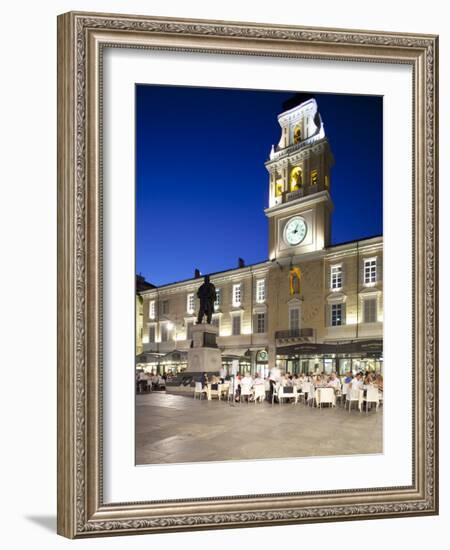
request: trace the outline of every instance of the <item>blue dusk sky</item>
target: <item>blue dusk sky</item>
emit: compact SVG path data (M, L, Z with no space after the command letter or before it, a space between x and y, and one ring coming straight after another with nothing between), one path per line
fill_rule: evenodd
M238 256L244 258L247 265L266 260L268 256L268 222L263 210L268 206L269 178L264 163L268 158L272 144L277 144L280 138L280 129L276 116L283 111L282 103L292 97L295 92L264 91L168 86L136 85L136 271L154 284L161 285L193 277L195 267L205 274L237 267ZM314 93L335 160L331 176L331 193L335 208L332 218L332 245L382 234L382 97Z

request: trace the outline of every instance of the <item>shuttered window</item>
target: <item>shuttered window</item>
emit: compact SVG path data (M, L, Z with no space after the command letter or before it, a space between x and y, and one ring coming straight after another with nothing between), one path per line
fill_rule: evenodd
M364 308L363 310L364 320L365 323L371 323L376 322L377 318L377 302L376 298L372 298L368 299L364 299Z
M241 333L241 316L239 315L233 315L232 320L232 334L235 335L240 335Z

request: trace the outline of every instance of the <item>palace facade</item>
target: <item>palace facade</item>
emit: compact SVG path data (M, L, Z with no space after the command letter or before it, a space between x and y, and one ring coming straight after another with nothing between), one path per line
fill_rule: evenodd
M383 306L383 240L381 236L330 246L332 204L331 194L333 157L316 101L312 98L299 102L294 99L277 118L282 131L278 145L272 147L266 166L269 177L269 204L265 211L268 220L269 238L268 260L260 263L246 266L240 258L236 268L209 275L218 292L213 321L219 328L218 342L225 368L238 359L241 371L260 372L263 376L275 362L290 372L343 372L360 369L382 370ZM178 372L186 368L187 352L191 343L191 332L198 310L197 289L204 280L197 271L195 276L191 279L138 291L137 324L137 363L146 369L159 372Z

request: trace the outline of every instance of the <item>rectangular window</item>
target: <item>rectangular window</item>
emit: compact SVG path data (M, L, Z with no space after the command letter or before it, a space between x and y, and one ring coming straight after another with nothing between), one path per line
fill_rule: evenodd
M241 283L239 283L233 285L233 300L232 304L235 308L241 305Z
M377 278L377 270L376 259L369 259L364 261L364 283L367 284L372 284L376 282Z
M342 266L340 265L333 265L335 266L331 266L331 283L330 285L332 290L342 289Z
M151 300L149 303L149 318L151 319L155 319L156 315L156 304L155 300Z
M298 330L300 327L300 313L299 308L291 308L289 311L289 329L292 330Z
M162 323L160 326L161 338L161 342L167 342L169 339L169 335L168 324L166 323Z
M311 185L313 186L318 184L318 171L316 170L312 170L311 173Z
M214 303L214 308L216 311L220 309L221 299L221 290L220 288L216 288L216 299Z
M259 333L265 333L266 331L266 315L263 311L263 313L257 313L256 316L256 332Z
M344 304L341 303L337 304L332 304L331 307L331 325L334 326L339 326L343 325L343 305Z
M150 325L149 328L149 341L150 343L154 343L156 340L156 329L155 325Z
M195 300L194 293L189 293L187 296L187 312L190 314L194 313L195 309Z
M364 322L367 323L373 323L377 321L377 299L375 298L371 298L369 299L365 299L364 302L364 310L363 308Z
M191 340L192 339L192 335L193 321L188 321L186 324L186 338L187 340Z
M265 279L261 279L256 281L256 302L259 303L264 303L266 298L265 293Z
M164 300L163 302L162 300L162 314L164 315L169 313L169 302L168 300Z
M233 315L232 318L232 335L240 335L241 333L241 316L239 315Z

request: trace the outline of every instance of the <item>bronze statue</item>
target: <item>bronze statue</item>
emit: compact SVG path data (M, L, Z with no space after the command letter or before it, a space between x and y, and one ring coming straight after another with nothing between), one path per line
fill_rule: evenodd
M197 295L200 301L200 306L197 320L197 324L201 324L205 315L207 319L207 323L211 325L212 316L214 309L214 303L216 299L216 292L214 284L210 282L208 274L204 278L204 283L200 286L198 290Z

